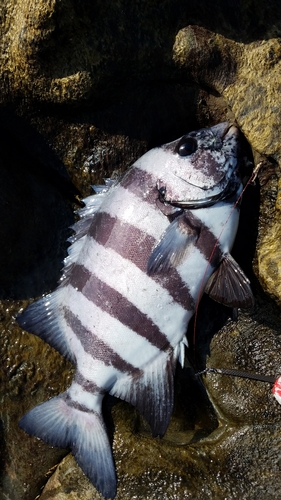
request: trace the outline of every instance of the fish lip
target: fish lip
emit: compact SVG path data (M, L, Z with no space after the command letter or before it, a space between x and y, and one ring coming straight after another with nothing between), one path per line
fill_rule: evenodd
M226 127L221 137L222 137L222 139L229 133L231 129L233 129L232 132L234 134L237 136L239 134L239 130L237 126L233 123L225 122L227 126Z
M218 124L211 128L216 129L213 131L213 135L222 139L224 139L226 136L230 131L237 136L239 134L239 130L236 124L232 122L223 122L219 124Z
M222 128L224 125L224 127L221 132L221 138L224 138L225 136L228 132L231 127L232 124L228 122L225 122L221 123Z

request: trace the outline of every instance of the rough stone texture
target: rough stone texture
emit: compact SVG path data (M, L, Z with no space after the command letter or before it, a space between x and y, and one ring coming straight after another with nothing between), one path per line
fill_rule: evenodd
M1 459L0 463L1 477L0 497L4 499L34 498L46 480L45 475L52 466L57 463L66 454L64 450L54 449L37 439L33 438L27 440L24 432L18 429L19 418L24 414L31 398L35 402L40 403L46 394L55 395L71 382L72 366L49 346L39 339L24 332L16 325L15 318L20 309L26 306L27 302L21 302L2 301L0 311L1 324L0 369L1 429L0 435L1 449ZM54 373L59 373L59 377L50 377Z
M0 429L0 497L6 500L33 500L47 480L46 474L66 453L28 436L17 428L17 421L28 409L62 391L70 382L73 368L41 340L21 331L15 322L16 313L28 303L22 299L33 298L54 288L59 276L60 263L66 252L67 227L73 222L71 207L78 190L83 197L89 194L91 184L124 170L148 148L176 138L188 130L226 120L236 120L253 149L255 163L263 161L264 167L260 174L260 215L257 209L257 189L248 188L241 218L242 235L234 250L235 256L251 278L257 302L256 309L247 316L241 315L237 325L225 324L229 315L223 308L202 300L196 325L197 367L233 368L274 375L280 373L280 311L269 295L281 306L279 241L280 229L279 163L280 159L280 69L281 3L276 0L203 0L175 0L135 2L120 0L116 2L65 0L0 0L0 101L5 107L0 109L0 292L1 302ZM119 483L118 499L237 499L277 498L280 493L280 409L267 384L211 374L202 377L213 405L208 401L202 385L187 367L176 379L177 396L174 415L164 440L153 440L145 423L128 404L118 403L113 408L109 428L114 437L113 443ZM100 498L71 457L67 456L46 486L41 499ZM253 258L256 277L250 272ZM70 184L65 167L76 188Z
M183 0L148 1L142 3L120 0L106 4L100 0L94 3L89 1L79 2L72 0L28 0L1 0L1 58L2 66L1 85L4 91L1 99L9 97L13 99L23 96L28 99L61 104L85 101L90 97L95 100L106 99L114 92L128 86L128 82L162 79L166 80L171 77L174 70L171 63L171 48L177 31L191 22L201 25L237 40L248 42L252 39L271 38L280 33L280 5L275 1L270 1L265 5L263 1L252 1L215 0L212 4L191 0L188 4Z
M265 213L266 217L261 223L257 248L257 253L256 272L264 288L277 303L281 306L281 289L280 285L281 275L281 263L280 240L281 236L280 213L281 200L280 195L280 179L278 171L278 176L274 175L267 187L267 191L262 200L261 213Z
M268 155L277 160L280 159L280 139L281 127L278 115L281 102L280 82L281 62L281 42L280 38L255 42L249 44L237 43L222 36L194 26L190 26L179 31L173 48L176 65L188 70L199 84L209 86L221 94L232 110L239 126L253 148L261 154Z

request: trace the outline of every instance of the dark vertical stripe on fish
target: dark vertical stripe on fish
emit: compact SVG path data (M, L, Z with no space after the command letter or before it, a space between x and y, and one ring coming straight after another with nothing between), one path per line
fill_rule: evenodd
M63 307L63 314L66 322L79 339L85 351L90 354L93 358L101 361L108 366L113 366L120 371L124 373L142 373L139 369L127 362L121 357L108 345L101 340L97 335L85 328L77 316L75 316L67 307Z
M80 385L83 389L84 390L92 394L99 393L97 394L102 394L106 392L104 388L100 387L94 382L87 379L81 374L78 370L75 374L73 381Z
M120 183L121 186L140 198L148 203L155 204L159 196L159 193L157 187L157 179L151 174L147 172L136 167L132 169L128 170L128 171L123 178Z
M94 410L90 409L86 406L72 399L72 398L68 392L66 392L66 393L62 395L63 400L64 400L68 407L70 407L82 412L89 413L93 413L97 414Z
M195 243L195 245L198 249L204 256L209 263L210 257L211 259L210 263L215 267L217 267L221 260L223 256L218 240L217 236L215 236L208 226L203 223L200 218L197 218L192 212L188 211L188 217L194 226L200 227L200 231L199 236Z
M101 309L115 318L142 337L146 338L154 346L161 350L166 350L171 347L167 338L155 324L133 304L125 297L113 288L100 280L97 276L93 275L81 265L76 265L73 271L69 282L73 287L77 289L89 300Z
M142 271L146 274L148 258L151 254L156 242L154 238L134 226L112 217L104 212L95 214L94 222L89 231L88 235L94 238L97 242L105 247L111 248L124 258L131 261L134 264ZM189 291L188 286L180 277L176 269L170 269L168 276L159 274L153 276L154 281L167 290L175 301L181 305L187 310L193 310L195 306L193 298ZM141 248L141 252L136 252L136 248Z

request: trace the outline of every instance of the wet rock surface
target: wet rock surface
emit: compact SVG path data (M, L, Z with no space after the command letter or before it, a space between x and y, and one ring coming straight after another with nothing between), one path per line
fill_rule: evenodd
M1 324L1 339L0 354L1 360L0 373L1 421L1 485L0 494L1 498L16 499L22 498L31 499L35 498L46 479L45 473L67 453L63 450L54 449L35 438L27 440L25 435L18 427L19 418L24 414L31 401L39 403L48 395L54 395L70 383L72 375L72 366L49 346L35 337L21 331L15 322L15 318L21 308L27 305L27 301L18 302L2 301L0 310ZM51 375L59 372L59 378Z
M65 456L43 491L41 500L58 499L100 498L67 451L53 448L17 429L18 420L28 409L64 390L70 384L73 367L41 340L20 330L15 320L17 314L30 300L54 288L67 247L68 227L74 220L73 211L80 197L90 194L90 185L125 169L150 147L176 138L188 130L226 120L235 120L252 147L255 164L262 161L264 166L259 175L260 189L249 187L241 217L242 232L234 249L235 257L251 279L256 300L255 310L241 313L236 324L229 321L229 311L205 298L200 306L196 327L196 367L231 368L270 375L280 375L280 232L280 67L281 4L275 0L236 2L231 1L197 2L176 1L133 3L122 0L105 6L104 2L10 1L2 0L0 32L0 120L0 299L0 360L0 471L0 496L8 500L32 500L40 493L55 465ZM209 373L198 380L189 367L177 373L175 411L164 440L152 439L147 425L132 407L124 403L109 401L108 425L112 438L118 478L118 499L136 498L141 499L268 499L280 497L280 407L271 394L270 384ZM189 338L194 337L191 324ZM192 349L189 355L194 362Z
M20 0L16 3L2 0L1 49L2 76L0 82L5 94L14 99L22 97L42 103L69 104L92 100L97 103L116 102L116 94L127 95L125 90L129 83L134 85L140 82L168 80L175 74L171 49L177 32L189 24L199 25L233 39L247 43L251 41L273 38L280 35L280 4L272 0L265 4L262 0L241 2L216 0L211 4L191 0L188 4L183 0L156 2L146 1L143 5L122 0L110 3L110 7L99 0L93 4L89 2L31 0L27 2Z

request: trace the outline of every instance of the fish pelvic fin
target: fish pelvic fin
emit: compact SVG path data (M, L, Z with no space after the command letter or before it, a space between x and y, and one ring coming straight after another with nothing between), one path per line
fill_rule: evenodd
M214 300L229 307L236 308L240 307L246 309L254 306L254 299L249 280L238 264L230 254L225 254L219 268L212 274L207 283L204 291Z
M38 437L53 446L65 448L71 448L74 457L80 467L99 492L106 498L114 498L116 494L116 479L115 468L110 445L106 429L101 412L91 411L82 409L68 404L68 397L67 392L35 407L20 420L19 427L29 434Z
M185 213L178 216L173 220L164 233L160 241L154 249L149 258L147 266L147 271L149 275L152 275L161 272L166 272L173 266L175 267L181 264L185 257L191 244L197 240L199 234L200 228L193 226L189 220L187 214Z

